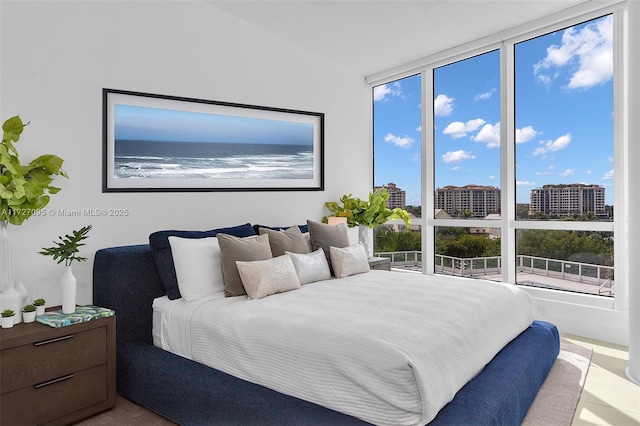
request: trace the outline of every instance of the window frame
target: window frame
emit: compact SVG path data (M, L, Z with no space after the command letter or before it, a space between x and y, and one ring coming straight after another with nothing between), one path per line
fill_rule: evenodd
M501 228L502 282L516 283L516 231L523 229L577 230L613 232L616 282L616 295L612 298L523 286L533 297L606 309L628 310L628 249L628 237L624 230L624 224L629 216L626 198L628 192L626 158L628 141L626 137L627 113L625 91L627 84L625 72L626 40L626 2L612 2L607 5L576 7L480 40L434 55L412 64L400 73L397 69L389 72L384 76L379 74L366 78L372 89L376 85L392 82L410 75L421 74L422 134L422 218L414 219L414 223L422 226L423 274L435 274L435 257L423 255L434 250L435 242L435 228L439 226L448 227L494 227ZM520 221L516 221L515 152L515 44L604 16L612 13L614 22L613 121L614 213L613 222ZM466 219L435 219L434 214L435 203L433 195L435 189L434 164L434 69L446 65L492 51L500 50L501 168L500 180L502 216L500 220Z

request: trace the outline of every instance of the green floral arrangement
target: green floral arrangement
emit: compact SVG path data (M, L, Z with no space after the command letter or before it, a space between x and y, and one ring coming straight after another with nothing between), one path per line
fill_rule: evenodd
M59 241L54 241L54 246L41 249L43 250L37 253L50 256L59 263L64 261L66 266L70 266L74 260L80 262L87 260L87 258L79 256L78 257L79 247L86 245L82 241L88 238L88 233L93 226L89 225L77 230L73 230L71 235L67 234L63 239L62 235L58 237Z
M411 222L408 212L399 208L390 209L386 207L386 203L390 195L385 188L380 188L369 194L368 200L364 200L354 197L350 194L340 197L341 207L338 202L326 202L325 205L336 217L346 217L348 227L364 225L370 228L374 228L385 223L390 220L402 219L408 228ZM326 217L322 221L327 222Z
M2 311L0 315L3 317L11 317L15 315L15 313L13 310L9 309L4 309L6 310Z
M27 165L22 165L19 158L18 153L14 145L20 138L25 126L19 116L15 116L5 121L2 126L3 136L0 146L0 221L7 221L12 224L19 225L45 207L50 201L50 194L56 194L61 189L52 185L53 176L58 175L68 177L62 169L63 160L55 155L48 154L42 155L33 160Z
M31 304L28 304L24 306L22 310L24 311L22 312L35 312L36 310L36 309L35 305Z
M38 306L44 306L46 302L44 298L38 298L34 300L33 305Z

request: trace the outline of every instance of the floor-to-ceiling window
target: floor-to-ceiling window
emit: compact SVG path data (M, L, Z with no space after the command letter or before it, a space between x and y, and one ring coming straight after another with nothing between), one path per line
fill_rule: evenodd
M409 245L397 242L412 240L386 227L378 230L376 252L405 252L394 257L397 267L417 269L427 264L430 272L516 282L522 285L607 297L615 297L614 258L614 157L614 65L613 16L605 15L515 39L496 43L492 48L424 66L421 74L374 86L374 185L388 185L406 191L406 210L423 217L410 233L430 233L420 253L429 259L425 264ZM420 163L420 136L425 150L431 150ZM419 103L424 92L434 104ZM430 123L429 128L420 129L421 110L423 123ZM431 200L416 197L423 190ZM420 178L418 164L424 167Z

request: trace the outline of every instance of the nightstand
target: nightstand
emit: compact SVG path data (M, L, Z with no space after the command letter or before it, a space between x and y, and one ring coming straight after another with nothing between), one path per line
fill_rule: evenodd
M390 265L391 262L389 258L379 257L372 257L368 259L370 269L373 270L383 270L390 271L391 268Z
M13 425L26 425L37 424L60 425L68 424L113 407L116 399L115 330L115 315L59 328L51 327L37 322L17 325L0 331L0 424Z

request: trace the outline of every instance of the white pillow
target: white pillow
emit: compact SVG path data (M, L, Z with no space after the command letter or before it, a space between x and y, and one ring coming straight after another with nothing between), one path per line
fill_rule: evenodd
M344 248L330 247L330 251L333 269L336 277L341 278L360 273L368 272L370 269L367 256L364 247L361 242Z
M237 268L247 295L252 299L259 299L275 293L283 292L300 288L300 283L290 257L287 253L283 255L266 260L248 261L236 261Z
M301 285L323 280L331 279L331 272L323 249L319 247L317 251L305 254L300 254L287 252L290 256L294 266Z
M224 291L224 283L221 264L220 248L216 237L196 238L184 238L172 236L168 237L170 244L178 285L182 298L186 300L196 300L218 292Z

